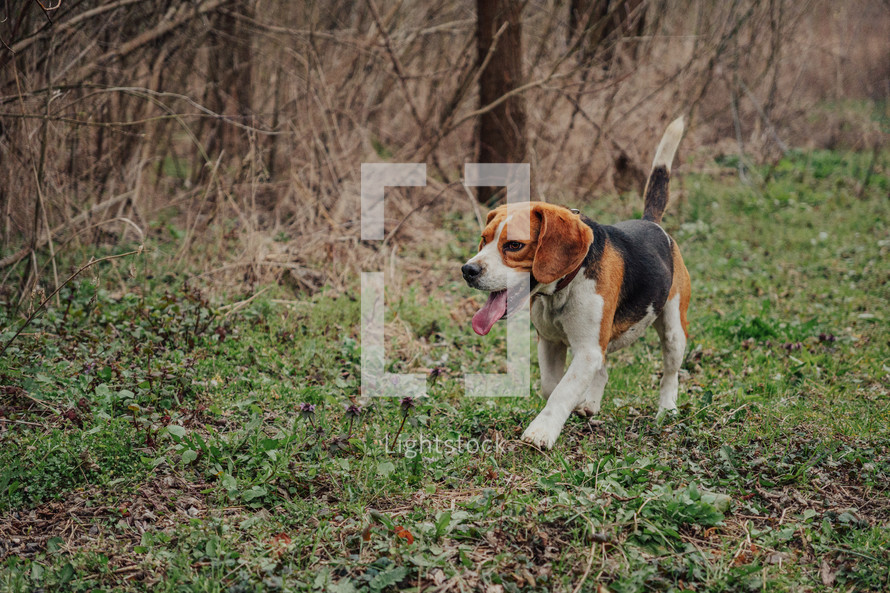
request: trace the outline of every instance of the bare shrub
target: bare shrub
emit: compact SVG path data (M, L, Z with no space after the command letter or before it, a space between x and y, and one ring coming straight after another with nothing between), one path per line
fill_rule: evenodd
M372 257L381 264L408 253L398 249L402 239L451 236L441 228L441 214L473 208L459 182L464 162L474 159L473 127L494 105L479 105L475 4L467 0L439 0L423 3L208 0L186 3L171 0L62 1L55 10L44 11L37 2L10 3L0 29L5 48L0 56L0 263L7 303L43 284L57 285L59 264L136 238L125 218L144 230L149 243L175 246L155 254L158 265L193 271L225 287L279 280L300 291L347 286L358 263ZM584 35L568 4L552 0L523 3L523 83L514 91L525 98L533 197L579 206L615 189L638 191L654 142L668 120L685 112L691 127L683 153L739 152L743 164L774 159L793 146L875 149L887 139L865 102L888 100L890 12L880 0L843 3L754 0L727 2L649 0L626 5L647 15L604 38L607 52L582 52ZM426 189L392 190L386 232L395 231L384 249L359 242L358 178L362 161L427 162L431 184ZM631 209L619 202L604 208Z

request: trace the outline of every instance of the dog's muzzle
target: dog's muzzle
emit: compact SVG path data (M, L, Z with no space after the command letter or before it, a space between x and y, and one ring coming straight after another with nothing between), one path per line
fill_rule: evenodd
M471 287L475 287L474 285L481 275L483 270L479 264L473 263L468 263L462 266L461 271L464 279Z

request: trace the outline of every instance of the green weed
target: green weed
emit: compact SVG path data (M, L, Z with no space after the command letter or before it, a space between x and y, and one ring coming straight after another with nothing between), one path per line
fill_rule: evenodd
M220 307L191 285L162 275L121 295L87 279L73 284L9 348L0 366L0 535L0 578L0 590L391 591L415 587L518 591L572 590L588 574L581 590L639 591L882 590L889 588L890 450L886 303L890 236L886 165L878 163L864 186L870 155L792 152L774 166L752 169L753 186L692 174L676 177L679 204L664 223L680 245L694 282L689 345L678 415L655 419L660 351L653 335L610 357L610 379L601 416L593 422L570 418L554 452L542 454L518 443L521 432L541 406L535 379L533 399L474 400L463 396L463 372L503 372L504 328L482 338L471 333L463 300L480 298L453 276L455 267L476 245L472 217L449 215L441 225L456 236L452 245L422 247L443 286L428 293L415 284L387 294L388 370L426 373L429 398L402 403L397 398L360 402L359 289L274 301L285 289L274 288L237 311ZM627 206L601 200L586 209L608 224ZM6 311L0 323L7 337L21 318Z

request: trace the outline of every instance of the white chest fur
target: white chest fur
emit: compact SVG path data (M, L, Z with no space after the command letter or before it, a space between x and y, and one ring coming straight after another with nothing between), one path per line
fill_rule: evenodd
M539 296L534 298L531 309L531 320L540 336L549 341L569 346L563 323L564 313L566 306L566 296L558 293L553 295Z
M600 324L602 320L603 306L602 297L595 292L596 283L589 279L577 279L563 290L551 295L540 295L535 298L531 310L531 319L540 336L549 341L567 346L577 345L582 343L594 345L598 344Z

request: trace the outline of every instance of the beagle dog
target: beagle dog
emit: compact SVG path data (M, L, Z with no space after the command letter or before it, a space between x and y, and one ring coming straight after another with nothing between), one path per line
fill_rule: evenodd
M677 409L678 374L686 349L690 278L676 243L659 224L668 203L670 168L684 129L682 117L670 123L658 147L645 190L643 219L629 220L611 226L598 224L574 210L541 202L502 205L489 213L478 253L462 266L462 275L470 287L489 292L488 300L474 316L471 325L478 335L486 335L498 320L508 317L531 298L530 315L537 332L542 391L547 404L523 433L523 440L545 450L553 446L572 411L586 417L598 413L607 379L606 355L628 345L654 324L660 338L664 367L660 387L659 414ZM570 346L574 355L566 370L566 353Z

